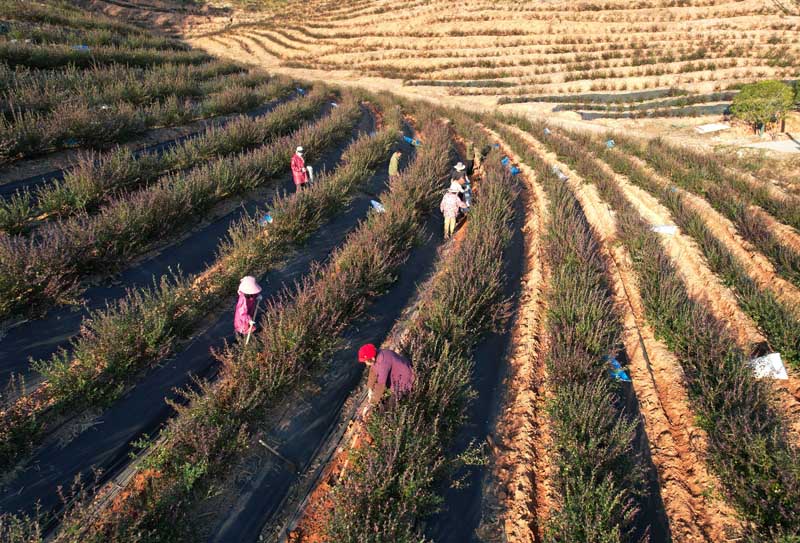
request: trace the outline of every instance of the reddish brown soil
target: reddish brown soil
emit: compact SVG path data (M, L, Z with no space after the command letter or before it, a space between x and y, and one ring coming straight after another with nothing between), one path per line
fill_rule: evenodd
M706 226L711 232L734 256L738 261L745 264L745 268L751 278L760 288L769 289L782 301L790 307L796 307L800 315L800 291L793 285L777 275L774 268L765 256L739 235L736 228L731 221L719 213L704 199L690 192L677 188L688 207L706 219ZM663 187L669 186L669 182L657 174L645 163L635 157L629 157L647 171Z
M526 214L523 230L525 241L525 260L519 306L513 328L507 375L504 385L506 393L494 433L496 440L492 452L492 472L489 486L485 491L496 512L498 526L482 527L489 536L512 543L542 540L542 528L552 501L552 465L548 451L552 442L545 414L545 403L549 395L546 387L547 377L543 354L546 350L546 298L545 294L547 271L545 265L543 237L549 217L547 199L533 172L494 132L487 130L494 141L500 143L502 151L520 166L526 191L522 193Z
M762 288L770 289L787 306L796 308L800 314L800 291L790 283L777 276L771 264L766 257L739 236L733 223L715 211L707 201L689 192L678 189L685 196L686 204L706 219L706 225L715 237L725 245L744 266L751 278ZM739 340L739 346L749 353L752 345L764 340L753 321L739 310L732 309L728 300L731 295L729 289L722 287L716 279L706 280L710 282L695 283L696 289L690 289L691 294L704 300L709 306L713 313L731 325L731 330ZM790 378L786 381L771 381L781 409L788 419L790 433L796 443L800 443L800 377L794 369L786 368ZM670 252L680 272L684 266L689 267L689 258L680 259L680 251ZM651 199L650 207L658 206L657 201L639 189L643 200ZM667 182L658 176L643 163L639 161L663 186L667 186ZM691 267L706 269L705 263L701 260ZM625 186L627 182L622 178L620 182ZM664 236L665 241L672 237ZM685 270L681 275L686 276Z
M325 543L329 540L325 531L334 505L332 496L337 484L345 478L351 455L367 443L368 437L364 420L354 420L346 430L339 447L326 467L320 480L309 494L302 507L302 514L297 524L288 534L288 541L292 543ZM392 348L402 341L403 332L410 327L407 323L418 317L415 308L407 318L398 321L388 335L382 348ZM464 222L454 234L451 242L447 243L441 250L441 258L445 258L447 254L459 246L465 236L469 222ZM479 190L480 172L476 172L474 180L475 190ZM359 414L364 409L365 403L358 407ZM431 289L419 288L422 293ZM366 419L369 415L368 411L361 419ZM415 305L419 306L419 298Z
M662 343L656 340L646 321L634 271L627 250L617 241L615 219L610 209L600 198L594 185L585 185L579 177L529 136L519 132L533 148L550 163L555 163L571 177L569 183L599 239L610 269L615 303L624 324L623 342L630 360L630 371L650 445L652 459L658 474L661 492L673 539L680 542L725 541L739 532L739 523L731 507L715 497L714 489L720 488L718 480L706 470L706 451L707 437L695 424L680 364Z
M800 234L793 228L777 220L773 216L757 206L750 206L749 211L755 214L763 220L771 231L776 234L783 244L790 248L796 253L800 253Z

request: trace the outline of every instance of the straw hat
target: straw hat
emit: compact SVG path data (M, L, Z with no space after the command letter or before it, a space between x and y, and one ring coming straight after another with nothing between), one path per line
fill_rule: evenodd
M258 284L253 276L246 276L241 279L239 287L239 292L246 295L255 295L260 293L262 289Z
M296 151L296 153L301 154L304 152L304 148L301 146L297 146Z
M462 193L464 192L464 188L457 182L456 181L452 181L448 190L451 193Z
M457 171L463 171L467 168L466 167L462 162L458 162L455 166L454 169Z

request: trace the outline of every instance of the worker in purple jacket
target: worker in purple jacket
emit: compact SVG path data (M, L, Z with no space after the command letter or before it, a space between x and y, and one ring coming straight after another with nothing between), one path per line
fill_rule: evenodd
M393 351L385 349L378 350L373 344L365 344L359 350L358 356L359 362L363 363L369 367L369 374L367 383L368 389L368 402L375 405L380 401L387 386L389 386L392 393L398 397L405 395L411 391L414 381L414 373L410 363L405 357Z

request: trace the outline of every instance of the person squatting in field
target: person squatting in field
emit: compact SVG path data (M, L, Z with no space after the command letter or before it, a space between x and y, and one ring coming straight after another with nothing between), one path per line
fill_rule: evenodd
M399 176L400 162L402 155L402 151L396 150L392 155L389 162L388 173L390 181L394 181Z
M369 368L369 374L367 383L368 391L368 403L372 405L377 404L382 398L388 385L392 394L399 398L407 394L412 390L415 378L413 369L409 360L396 352L386 349L379 350L372 344L365 344L359 349L358 360Z
M292 157L291 162L291 167L294 183L297 191L305 187L309 180L309 173L304 160L304 150L302 146L298 146L295 153Z
M235 310L234 323L234 327L237 333L243 335L247 335L255 330L255 323L254 319L257 306L261 298L260 294L262 289L253 276L247 276L241 279L238 291L238 299Z

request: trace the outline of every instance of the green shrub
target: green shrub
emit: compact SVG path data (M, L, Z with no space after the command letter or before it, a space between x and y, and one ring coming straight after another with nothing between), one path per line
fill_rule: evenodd
M735 116L752 125L756 129L763 130L765 126L771 123L781 121L792 106L794 101L791 87L779 81L770 80L744 85L739 93L734 97L731 110Z

